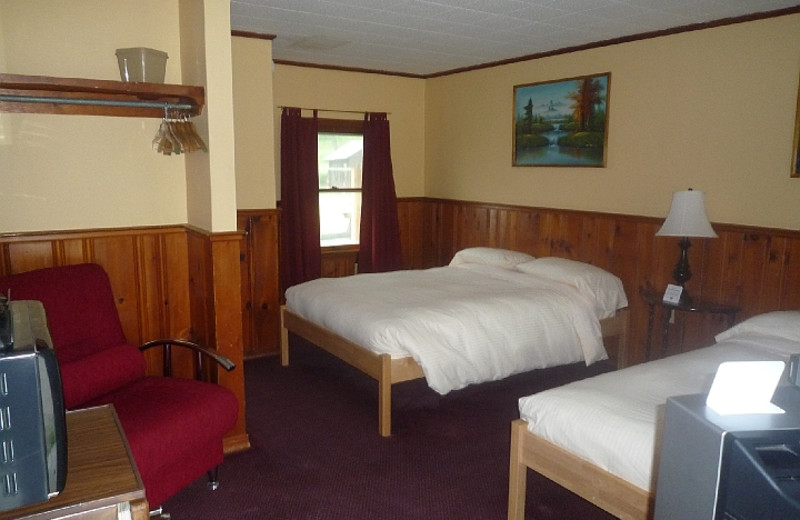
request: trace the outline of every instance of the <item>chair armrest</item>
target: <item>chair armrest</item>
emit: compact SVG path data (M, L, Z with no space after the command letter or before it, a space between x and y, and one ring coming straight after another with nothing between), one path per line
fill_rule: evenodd
M164 370L164 374L168 376L171 375L171 347L173 345L190 349L196 353L195 366L196 377L203 372L203 358L207 357L212 359L223 368L227 371L233 370L236 365L230 359L214 350L208 348L191 341L183 339L157 339L145 343L139 346L139 350L143 352L151 348L158 347L163 347Z

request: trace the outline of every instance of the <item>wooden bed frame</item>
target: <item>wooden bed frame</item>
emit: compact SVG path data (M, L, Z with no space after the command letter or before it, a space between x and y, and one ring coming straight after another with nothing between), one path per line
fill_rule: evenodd
M648 520L652 518L654 502L654 495L610 473L556 445L528 431L526 422L520 418L511 423L511 435L508 512L508 520L524 520L525 510L527 468L531 469L553 481L617 517L624 520Z
M396 359L387 354L379 355L348 340L323 327L303 318L283 307L281 311L282 330L281 341L281 364L286 367L289 363L289 332L296 334L358 369L378 382L378 419L380 436L391 436L391 388L393 384L425 377L422 369L411 357ZM618 311L614 317L601 321L603 338L617 337L617 359L625 362L627 350L629 311L626 307Z

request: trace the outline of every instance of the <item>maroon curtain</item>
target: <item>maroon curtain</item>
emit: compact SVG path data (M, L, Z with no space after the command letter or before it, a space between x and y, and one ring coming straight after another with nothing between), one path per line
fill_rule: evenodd
M385 113L366 113L365 118L363 138L362 191L362 211L360 232L358 266L359 272L382 272L400 269L402 264L399 221L397 211L397 203L391 159L389 122Z
M282 109L281 122L281 233L280 247L281 289L284 290L294 284L321 277L321 260L317 150L317 115L315 110L314 118L302 118L300 109L287 107Z

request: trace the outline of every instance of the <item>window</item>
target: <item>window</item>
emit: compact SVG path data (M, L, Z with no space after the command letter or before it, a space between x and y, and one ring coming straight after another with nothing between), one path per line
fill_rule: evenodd
M318 132L318 167L319 189L320 241L322 247L358 244L360 227L363 143L363 121L319 119Z

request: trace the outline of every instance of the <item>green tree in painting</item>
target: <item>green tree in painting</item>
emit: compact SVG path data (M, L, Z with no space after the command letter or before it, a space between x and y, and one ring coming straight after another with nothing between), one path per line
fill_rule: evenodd
M521 131L526 134L531 132L533 127L533 103L531 98L529 98L527 103L524 107L524 114L521 123Z
M534 113L534 104L530 97L527 102L523 107L523 112L521 117L516 123L516 141L518 149L529 149L548 145L548 139L540 135L542 133L552 129L552 125L544 120L540 115Z

